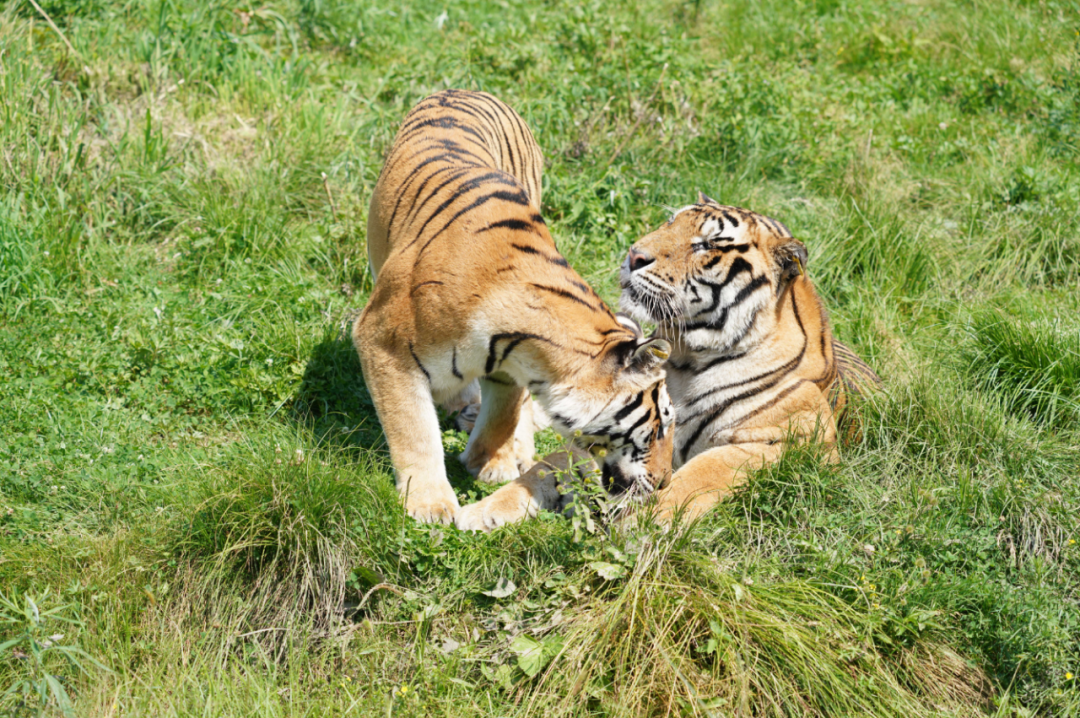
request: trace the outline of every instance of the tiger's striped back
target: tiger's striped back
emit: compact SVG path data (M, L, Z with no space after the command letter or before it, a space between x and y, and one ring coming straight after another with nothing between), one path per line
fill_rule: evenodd
M524 203L539 218L541 198L542 153L530 130L518 114L496 98L486 93L451 89L431 95L416 105L405 119L386 158L370 207L368 219L368 255L373 274L377 276L391 249L390 234L392 230L419 237L424 235L433 223L450 221L489 202ZM493 196L484 196L448 215L448 208L463 195L487 184L497 188ZM394 187L393 196L388 198L377 187L387 185ZM515 209L509 214L521 213Z

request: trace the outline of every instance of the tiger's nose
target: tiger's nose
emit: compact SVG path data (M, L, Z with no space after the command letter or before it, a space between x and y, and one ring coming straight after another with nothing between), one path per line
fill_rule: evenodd
M646 267L654 262L655 258L646 253L635 248L631 247L628 254L628 265L631 272L633 272Z

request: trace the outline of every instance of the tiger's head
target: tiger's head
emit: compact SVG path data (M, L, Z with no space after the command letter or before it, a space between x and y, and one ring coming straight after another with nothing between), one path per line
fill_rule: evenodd
M769 333L776 313L762 311L775 306L788 287L803 276L808 251L780 222L747 210L721 205L699 192L699 203L677 210L663 226L639 240L630 249L620 271L622 309L638 320L656 322L658 336L675 340L677 350L727 352Z
M574 437L574 443L592 453L598 461L603 487L612 497L641 498L662 487L671 473L675 411L666 386L664 363L671 351L670 344L661 338L647 338L636 321L624 315L617 315L618 322L633 334L629 340L614 342L602 361L606 365L602 374L615 377L611 393L606 392L590 405L580 404L581 391L547 391L546 415L552 426L565 436Z

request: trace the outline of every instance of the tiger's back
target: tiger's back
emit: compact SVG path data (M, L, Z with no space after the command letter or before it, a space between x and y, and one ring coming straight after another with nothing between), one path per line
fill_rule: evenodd
M543 155L529 128L515 111L488 93L448 90L426 97L407 114L385 162L370 203L368 219L367 248L373 274L378 274L391 252L419 242L414 254L420 260L430 248L425 246L463 214L486 205L487 212L530 222L540 211ZM494 191L480 198L470 196L470 191L489 183Z

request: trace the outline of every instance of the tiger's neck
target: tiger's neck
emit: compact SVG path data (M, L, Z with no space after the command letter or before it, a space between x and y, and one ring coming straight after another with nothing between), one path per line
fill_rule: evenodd
M835 380L831 331L827 316L811 284L801 277L775 303L759 310L751 328L737 342L730 344L720 337L712 347L693 347L680 340L675 327L663 327L664 332L671 332L675 349L667 367L668 388L677 413L677 423L674 462L679 465L698 452L718 432L736 427L753 415L756 408L783 397L795 384L812 380L824 389Z

